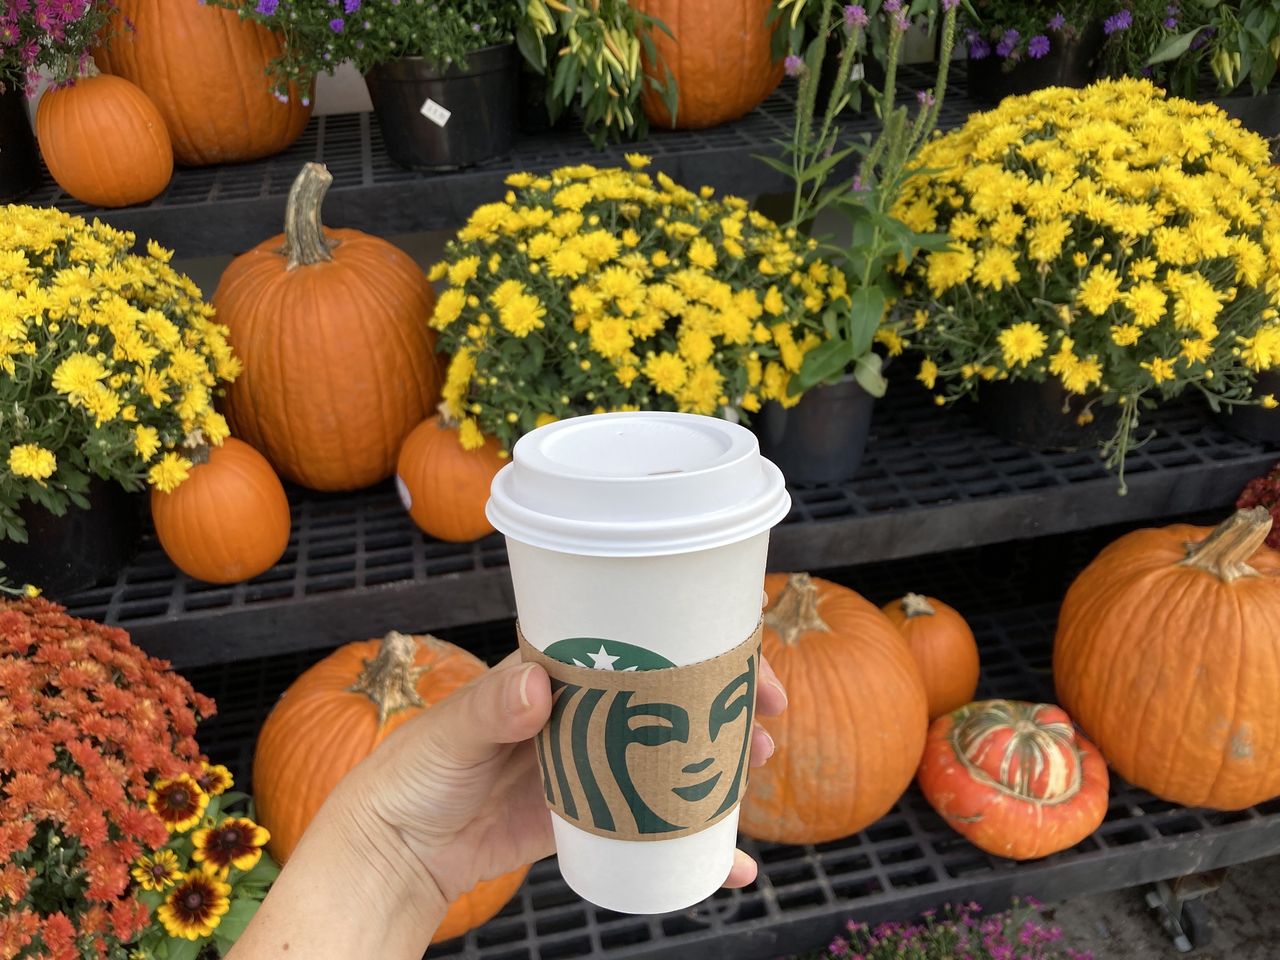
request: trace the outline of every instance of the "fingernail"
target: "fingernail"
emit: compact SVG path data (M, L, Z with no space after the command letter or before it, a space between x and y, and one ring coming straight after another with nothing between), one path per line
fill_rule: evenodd
M785 689L778 680L770 680L769 683L778 693L782 697L784 710L789 701Z
M776 745L775 742L767 730L762 727L758 728L758 730L764 737L768 745L768 753L764 759L767 759L773 755L776 749Z
M524 667L521 675L518 689L520 700L522 707L526 709L532 705L528 695L528 684L530 676L534 668L535 664L529 664Z

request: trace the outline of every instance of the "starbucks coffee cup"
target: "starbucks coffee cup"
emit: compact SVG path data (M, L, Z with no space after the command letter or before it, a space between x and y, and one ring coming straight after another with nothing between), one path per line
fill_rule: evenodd
M486 515L506 535L523 655L544 665L552 676L553 718L535 741L563 877L578 894L601 907L625 913L662 913L699 903L722 885L733 863L739 804L745 789L759 667L759 630L769 530L786 515L791 504L780 471L760 455L754 434L740 426L709 417L669 413L617 413L576 418L541 427L516 442L510 462L494 478Z

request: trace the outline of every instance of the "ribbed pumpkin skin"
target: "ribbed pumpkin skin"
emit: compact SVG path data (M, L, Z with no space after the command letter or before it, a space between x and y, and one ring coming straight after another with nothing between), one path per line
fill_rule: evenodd
M634 6L664 23L675 36L674 40L660 29L651 31L656 49L678 83L677 129L698 129L734 121L754 109L777 88L784 74L783 63L771 60L771 31L765 20L774 0L701 0L695 3L684 0L637 0ZM656 128L672 128L672 119L660 95L646 88L641 101L647 117ZM664 72L645 58L644 70L661 81Z
M915 609L907 598L897 599L881 609L902 634L920 669L928 698L930 722L972 701L978 686L980 670L979 652L972 630L957 610L934 598L921 597L932 613L911 613Z
M94 52L101 70L133 81L152 97L167 124L178 163L194 166L246 161L278 153L294 142L306 126L312 109L295 96L283 105L272 95L266 65L281 54L282 40L259 25L240 19L236 12L203 4L198 0L114 0L117 12L111 21L111 46Z
M267 461L249 445L230 436L221 446L210 449L208 463L194 465L187 480L169 494L153 489L151 496L152 519L162 548L178 568L195 579L211 583L233 583L252 578L272 567L280 558L288 544L290 529L290 511L285 491Z
M392 244L354 229L325 229L325 236L336 242L332 261L286 268L284 235L274 237L235 259L225 272L213 299L219 321L229 327L229 340L245 369L227 391L226 412L234 433L261 451L284 478L319 491L344 491L368 486L391 476L404 438L436 407L439 381L432 334L427 325L434 302L432 288L414 261Z
M1089 741L1075 733L1069 717L1055 705L981 701L941 717L930 726L918 778L924 796L953 829L987 852L1017 860L1037 859L1076 845L1100 826L1108 808L1109 777L1103 757ZM982 736L964 737L965 725L974 718L987 725ZM1008 721L1010 716L1023 719L1025 730Z
M162 192L169 183L173 169L173 152L164 121L155 105L138 86L116 77L100 75L80 78L62 87L48 90L41 99L36 113L36 132L40 149L51 175L63 190L81 202L102 207L120 207L149 201Z
M1280 553L1262 546L1247 562L1262 575L1226 582L1210 572L1178 565L1187 555L1186 544L1205 540L1210 528L1175 525L1129 533L1103 550L1070 587L1061 611L1054 649L1054 673L1058 700L1092 739L1118 774L1161 798L1180 804L1228 810L1241 809L1280 795L1280 711L1276 708L1277 665L1280 661Z
M415 685L424 707L410 707L393 714L379 727L376 705L365 694L349 691L366 665L381 649L381 639L346 644L299 676L281 697L261 729L254 756L253 787L258 819L272 833L267 849L281 864L287 860L306 828L337 783L395 729L486 671L484 663L468 652L430 636L420 636L415 665L424 668ZM433 943L454 937L490 919L509 901L529 869L525 867L482 883L452 904L433 939Z
M494 529L485 516L485 508L493 478L505 463L498 455L499 449L496 439L488 438L484 447L473 451L464 450L460 445L456 429L443 426L438 416L425 420L405 440L397 463L397 476L410 500L409 513L416 524L429 535L445 541L468 542L492 533Z
M923 749L927 725L926 697L916 664L897 630L875 606L847 588L813 577L811 588L817 591L817 613L831 630L807 629L788 645L766 621L762 650L788 693L789 706L782 716L757 718L774 740L776 751L767 766L752 771L741 813L741 831L755 839L787 843L820 843L854 834L887 813L911 783ZM767 617L789 585L787 574L770 574L764 583L769 600Z

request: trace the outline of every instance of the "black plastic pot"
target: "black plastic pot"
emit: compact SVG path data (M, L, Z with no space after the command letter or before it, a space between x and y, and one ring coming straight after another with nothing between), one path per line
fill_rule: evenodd
M22 544L0 539L0 561L6 565L2 575L14 584L34 584L53 599L65 598L77 592L114 579L135 553L141 536L143 495L127 493L117 484L92 478L87 495L90 506L86 510L71 505L66 514L58 518L43 507L27 502L18 510L25 523L29 542Z
M1008 442L1030 449L1047 452L1072 451L1096 447L1114 433L1118 422L1116 407L1094 402L1091 408L1094 420L1081 426L1076 419L1096 397L1071 394L1054 378L1040 382L1025 380L999 381L983 384L979 390L974 407L976 417L985 428Z
M32 191L41 181L41 168L35 139L27 111L25 94L20 87L6 88L0 85L0 202L15 200Z
M852 478L860 467L867 444L875 399L850 377L835 384L817 386L806 392L795 407L787 409L772 401L766 404L753 423L762 455L776 464L790 485L810 485L842 483Z
M465 71L455 64L445 68L419 57L406 57L372 68L365 76L388 156L396 162L411 169L444 170L470 166L508 154L514 139L518 78L516 47L509 44L486 48L469 54Z
M1224 405L1216 416L1218 423L1230 433L1248 441L1269 446L1280 446L1280 409L1267 409L1257 405L1228 407ZM1253 391L1256 398L1270 394L1280 399L1280 371L1264 371L1257 375Z
M1078 88L1086 86L1097 78L1097 62L1103 43L1104 35L1101 23L1095 23L1069 41L1051 35L1051 53L1040 59L1025 58L1011 65L1005 59L993 54L980 60L968 60L968 94L972 99L994 103L1013 95L1021 95L1049 87L1060 86Z
M1213 100L1213 103L1221 108L1229 115L1240 120L1244 127L1253 131L1268 139L1280 136L1280 92L1272 92L1258 95L1227 97Z

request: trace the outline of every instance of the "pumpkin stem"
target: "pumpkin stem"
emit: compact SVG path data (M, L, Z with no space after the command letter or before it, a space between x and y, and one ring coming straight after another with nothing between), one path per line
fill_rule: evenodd
M414 637L392 630L385 636L375 657L365 661L364 669L349 691L366 695L378 708L379 727L391 716L405 708L425 706L416 688L418 677L429 668L414 666L420 642Z
M307 162L292 185L287 202L285 221L285 253L287 257L287 270L333 260L331 251L338 243L326 237L321 219L321 208L326 194L333 181L333 176L322 163Z
M787 583L771 608L763 614L765 624L776 633L784 644L793 645L799 636L809 631L831 632L831 628L820 616L817 607L818 590L809 573L794 573L789 575Z
M936 614L936 610L923 595L915 593L908 593L901 600L902 609L908 619L923 616L932 616Z
M194 465L208 464L211 453L211 448L201 429L195 428L184 438L183 445L186 451L186 455Z
M1248 561L1264 543L1272 527L1272 519L1266 507L1257 507L1239 510L1216 528L1202 542L1187 544L1187 556L1179 565L1201 569L1228 583L1242 578L1259 576L1259 572L1249 565Z

